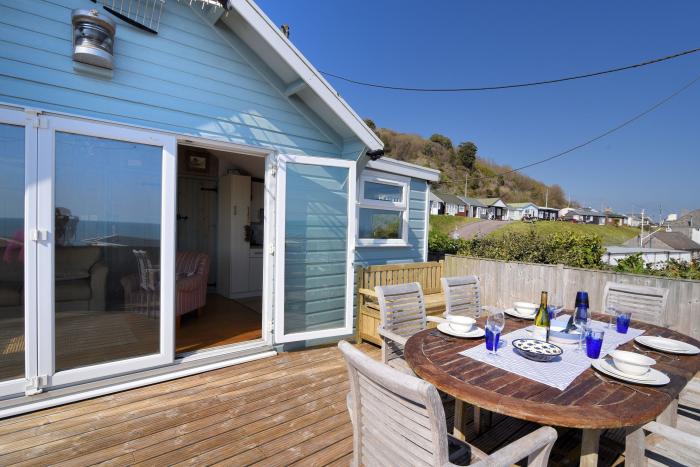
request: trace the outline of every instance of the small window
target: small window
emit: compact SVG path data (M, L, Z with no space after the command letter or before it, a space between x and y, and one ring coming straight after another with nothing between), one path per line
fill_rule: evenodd
M371 171L365 171L360 180L357 232L358 236L358 246L375 246L388 245L401 246L406 245L408 229L408 200L410 179Z

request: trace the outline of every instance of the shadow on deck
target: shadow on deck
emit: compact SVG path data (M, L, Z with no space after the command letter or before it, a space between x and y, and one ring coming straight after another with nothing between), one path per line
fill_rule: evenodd
M140 464L157 465L222 463L228 465L349 465L352 448L352 429L344 401L348 388L346 367L336 346L284 354L180 379L11 418L0 421L0 465L22 464L41 465L62 463L83 466L102 462L117 465ZM490 452L534 429L536 425L494 414L491 427L477 438L470 423L469 440L484 451ZM551 465L576 465L581 436L574 430L560 430L558 441L551 458ZM601 438L600 465L612 465L619 461L624 448L619 434L612 432ZM700 411L691 408L700 406L696 395L691 394L683 400L679 428L700 433ZM379 359L379 349L364 343L360 349ZM453 405L446 409L450 429ZM689 385L700 386L697 378Z

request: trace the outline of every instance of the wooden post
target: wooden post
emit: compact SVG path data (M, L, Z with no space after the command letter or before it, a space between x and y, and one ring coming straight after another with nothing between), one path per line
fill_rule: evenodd
M625 440L625 450L624 454L625 458L625 465L636 466L646 466L645 451L645 436L642 427L638 426L636 427L627 427L627 434Z
M467 404L462 401L458 399L455 399L454 420L453 436L458 439L464 441L466 437L466 412Z
M656 421L663 424L673 427L677 426L678 399L674 399L664 411L657 417Z

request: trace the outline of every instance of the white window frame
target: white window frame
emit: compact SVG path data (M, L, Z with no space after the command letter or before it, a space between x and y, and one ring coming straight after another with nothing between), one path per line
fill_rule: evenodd
M409 204L410 188L410 178L397 175L384 173L370 170L364 170L360 177L358 195L357 212L356 245L363 247L398 246L404 247L408 245ZM382 239L360 238L360 209L370 209L379 210L396 211L401 213L402 224L401 237L396 239ZM401 201L397 202L389 201L384 201L365 198L365 182L382 184L401 187L402 191Z

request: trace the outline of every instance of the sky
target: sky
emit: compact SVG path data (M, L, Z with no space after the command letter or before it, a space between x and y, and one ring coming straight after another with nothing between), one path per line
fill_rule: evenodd
M700 1L599 1L573 2L373 0L258 0L258 4L276 24L291 24L291 40L318 69L364 81L411 87L460 87L493 85L543 80L613 68L700 47ZM587 140L642 112L700 75L700 53L635 70L559 84L511 90L444 94L399 92L361 87L331 78L327 79L361 116L371 118L380 126L425 136L442 132L456 143L469 140L476 142L481 157L516 167L553 155ZM608 137L558 160L525 170L524 173L549 184L560 184L571 198L598 209L608 207L618 212L676 213L700 208L700 81L679 96L637 122Z

